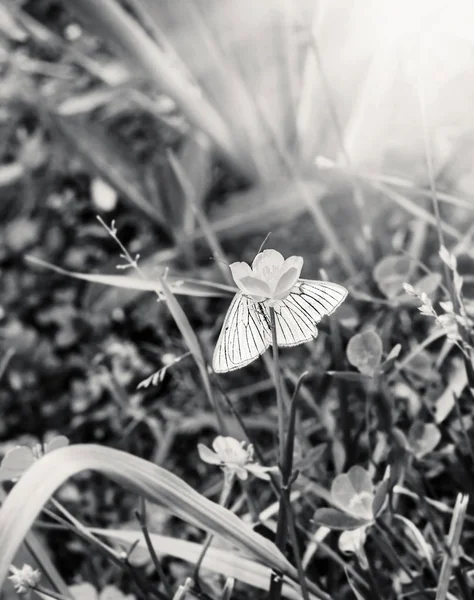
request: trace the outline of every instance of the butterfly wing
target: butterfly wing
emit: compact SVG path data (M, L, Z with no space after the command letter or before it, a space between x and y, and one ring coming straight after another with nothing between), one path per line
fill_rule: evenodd
M286 298L275 305L275 318L277 333L277 341L279 346L294 346L315 339L318 334L317 325L324 316L334 312L347 296L347 290L341 285L329 282L300 279L294 290ZM269 307L265 305L264 309L270 319ZM272 340L270 331L269 344Z
M247 365L260 356L270 345L271 334L269 324L262 309L262 304L253 301L239 292L234 297L226 315L213 355L213 371L220 373L235 370Z

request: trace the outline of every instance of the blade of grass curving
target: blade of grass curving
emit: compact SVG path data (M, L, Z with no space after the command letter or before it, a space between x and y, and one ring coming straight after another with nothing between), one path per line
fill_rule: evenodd
M220 548L210 546L202 562L202 569L217 573L226 577L233 577L242 582L257 588L265 590L268 588L269 568L246 557L240 556L234 552ZM157 534L149 534L150 540L156 553L162 556L169 556L195 564L199 558L202 551L202 544L197 543ZM139 531L127 531L90 528L91 533L124 543L127 547L131 547L138 540L137 547L147 549L146 541ZM291 600L299 600L300 596L299 592L293 587L292 582L286 580L283 585L283 595Z
M187 317L164 278L161 278L161 288L169 310L189 349L198 367L205 390L206 394L215 413L219 424L220 431L224 436L227 430L227 426L220 407L213 395L205 360L198 339L191 326Z
M26 255L26 260L32 263L56 272L60 274L94 283L134 290L153 291L157 290L162 291L161 281L152 279L148 280L139 277L111 275L84 274L77 272L67 270L30 255ZM173 276L167 276L168 287L173 294L180 295L186 295L200 297L225 297L230 295L236 293L237 289L227 285Z
M222 118L207 100L176 66L130 15L114 0L103 0L99 2L92 0L78 0L68 5L95 28L101 38L111 43L134 68L138 67L157 83L161 90L174 99L191 123L209 136L227 159L244 175L252 177L255 173L252 166L244 152L237 148L228 127Z
M0 559L0 590L16 551L44 505L59 486L75 474L90 469L102 473L129 490L153 502L163 505L178 517L213 534L222 536L232 543L249 553L264 565L277 570L297 582L297 572L275 545L255 532L230 511L208 500L175 475L163 468L121 451L92 444L80 444L59 449L45 455L29 468L11 491L0 509L0 545L2 552Z

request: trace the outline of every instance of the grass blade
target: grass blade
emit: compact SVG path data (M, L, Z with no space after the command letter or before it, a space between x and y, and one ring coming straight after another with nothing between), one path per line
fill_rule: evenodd
M61 268L36 257L29 255L25 259L32 263L56 272L60 274L90 282L126 289L148 291L163 291L160 281L151 279L146 280L139 277L116 275L85 274ZM168 276L167 279L169 289L173 294L194 296L199 297L225 297L235 293L236 288L222 284L178 277Z
M248 558L240 556L233 552L220 548L210 546L202 562L202 568L217 573L226 577L232 577L260 589L267 589L270 572L269 568ZM170 556L196 564L202 550L202 544L155 534L149 534L157 555ZM124 542L128 549L138 540L137 548L147 549L146 543L140 531L128 531L97 529L90 529L91 533L104 536L110 539ZM283 596L292 600L299 600L300 595L289 582L284 582L283 587Z
M0 509L0 545L2 552L0 559L0 590L4 582L10 565L18 548L45 504L60 485L75 474L90 469L101 473L146 499L164 506L180 518L215 535L221 535L268 567L275 569L297 582L296 570L272 543L255 532L230 511L208 500L174 474L145 460L118 450L91 444L80 444L59 449L45 455L30 467L11 491Z
M157 45L128 13L114 0L103 0L99 2L92 0L79 0L69 5L94 28L101 38L111 43L134 68L138 67L157 83L162 91L174 99L191 123L209 136L227 159L244 174L252 175L253 171L244 153L238 150L226 124L217 112Z

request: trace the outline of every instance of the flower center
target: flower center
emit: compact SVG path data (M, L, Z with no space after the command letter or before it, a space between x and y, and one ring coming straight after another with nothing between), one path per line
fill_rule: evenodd
M274 280L278 277L280 269L276 266L275 265L273 266L264 266L262 270L262 277L266 282L270 284L274 282Z

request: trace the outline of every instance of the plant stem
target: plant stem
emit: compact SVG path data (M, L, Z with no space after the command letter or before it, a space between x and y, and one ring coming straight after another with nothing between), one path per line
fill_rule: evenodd
M224 485L222 489L219 501L220 506L227 507L235 476L233 472L224 471ZM206 553L212 542L214 535L212 534L208 534L203 545L200 555L196 563L192 578L198 588L199 588L199 572Z
M285 459L285 407L283 402L281 376L279 362L279 354L276 325L275 311L273 307L270 307L270 314L272 337L272 347L275 373L274 374L274 379L276 394L278 417L278 462L280 469L283 475L283 462ZM285 481L282 482L275 545L284 552L287 534L287 517L285 504L283 500L283 495L287 493ZM279 600L281 596L282 585L283 581L282 576L272 571L269 593L269 600ZM287 470L285 467L285 475Z
M275 313L274 308L270 306L270 314L272 337L272 347L275 373L274 374L274 379L276 394L278 417L278 436L279 448L278 461L281 468L282 463L285 452L285 429L284 425L286 413L283 400L281 376L279 362L279 352L277 340L277 335Z
M151 540L147 525L146 506L143 496L140 500L141 507L141 511L135 511L135 514L143 535L151 558L156 571L166 591L167 595L171 598L174 594L172 587L165 574L160 560L157 555Z

